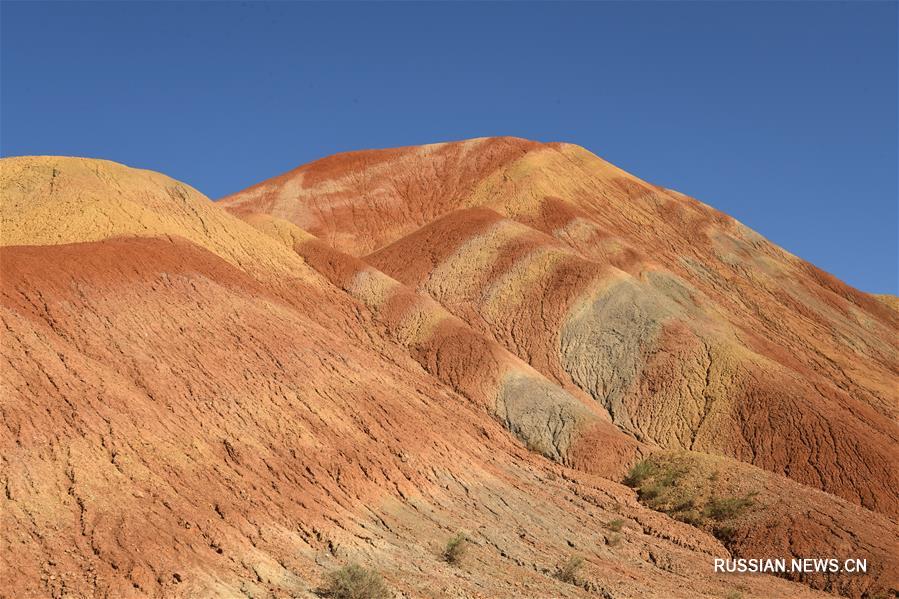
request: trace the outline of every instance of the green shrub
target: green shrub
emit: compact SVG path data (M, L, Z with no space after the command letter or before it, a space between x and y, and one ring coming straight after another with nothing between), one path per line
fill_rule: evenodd
M468 540L465 534L460 532L448 540L443 551L442 556L445 561L451 564L458 564L463 557L467 549Z
M645 486L638 487L638 498L642 501L650 502L660 498L665 489L662 485L655 483Z
M334 599L388 599L390 594L386 586L378 573L364 568L356 564L350 564L329 573L323 593L327 597Z
M583 558L575 555L570 557L565 563L558 567L556 578L563 582L576 585L578 582L578 574L583 565Z
M649 460L643 460L636 463L630 470L624 480L624 484L630 487L635 488L639 487L643 481L644 481L655 473L656 468Z
M711 498L705 506L704 511L705 515L718 521L727 520L738 516L754 503L750 496L744 497Z
M610 521L606 523L606 528L614 532L620 532L625 524L625 520L618 518Z
M685 510L683 511L675 511L672 515L675 519L695 527L702 527L705 521L700 512L693 510Z
M688 512L696 510L696 504L694 498L690 497L685 500L672 508L672 512Z

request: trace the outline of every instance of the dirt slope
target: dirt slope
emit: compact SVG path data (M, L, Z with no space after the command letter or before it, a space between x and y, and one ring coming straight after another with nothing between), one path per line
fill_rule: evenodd
M194 190L167 178L105 162L56 157L2 160L2 360L0 364L0 545L1 597L311 597L328 570L353 560L378 569L400 597L723 596L739 588L748 596L815 596L802 586L771 577L711 575L708 561L728 553L714 537L641 506L630 489L595 475L570 469L528 450L512 432L516 418L498 410L496 399L512 372L585 416L625 461L637 446L581 399L565 392L495 343L478 341L500 366L492 376L454 356L414 326L402 338L396 314L370 296L386 278L348 290L335 283L359 264L331 256L303 231L293 230L309 261L279 239L226 214ZM440 330L454 331L463 345L481 336L434 304L420 312ZM458 567L440 561L443 543L461 529L471 538L469 555ZM552 573L574 553L586 558L576 585L560 582ZM532 402L517 434L559 405ZM614 538L604 524L620 518L627 523Z
M594 423L590 433L561 452L552 435L538 435L542 429L558 430L558 420L547 427L523 429L504 416L507 426L522 438L530 449L579 469L619 477L631 454L651 454L644 462L666 473L667 489L652 501L646 501L644 484L637 490L642 503L700 528L720 538L735 557L769 556L789 559L810 556L851 556L871 563L865 576L841 573L785 575L813 587L853 597L872 597L899 590L899 521L797 483L786 478L731 459L691 451L678 453L654 451L642 444L635 446L624 442L604 422ZM350 258L282 220L257 214L244 218L293 249L336 284L367 303L380 323L432 373L469 395L473 381L491 380L490 367L501 360L482 348L494 345L451 318L448 328L426 324L445 318L442 308L426 296L414 292L357 259ZM531 405L547 404L554 395L540 395L535 403L532 388L544 389L545 383L530 379L502 396L524 395ZM718 519L703 514L702 510L718 502L724 506L746 502L746 512ZM546 288L547 293L565 288L561 282ZM661 483L650 480L657 489Z
M790 315L790 331L762 335L763 315L778 315L760 290L740 308L716 296L711 285L666 265L664 238L624 227L612 242L585 234L609 206L588 206L592 187L627 175L565 146L494 139L339 156L300 169L228 200L230 214L191 188L164 176L103 161L49 157L0 160L0 321L0 578L0 597L313 597L328 570L353 561L378 570L398 597L821 597L806 585L766 575L713 574L712 559L757 549L785 555L809 551L868 557L876 566L870 576L817 578L804 583L856 597L895 590L891 470L836 472L820 468L833 459L841 469L895 457L895 315L887 307L786 256L782 281L798 277L829 309ZM693 451L674 484L698 489L709 469L722 472L722 492L757 492L758 501L723 544L709 528L679 522L617 482L638 459L667 459L662 447L685 447L691 447L747 459L765 470ZM728 399L730 419L707 414L705 427L666 408L741 387L747 395ZM765 425L756 405L773 405L760 379L791 393L787 424ZM445 541L461 530L469 536L469 552L458 566L440 559ZM817 428L790 419L807 408L838 432L830 451ZM586 560L573 585L555 577L557 567L576 554ZM596 214L562 235L552 223L568 210ZM696 369L722 389L695 395L691 361L698 359ZM733 431L751 431L747 446L759 459L722 442ZM788 508L795 496L815 511L814 525ZM776 460L814 444L814 453L794 456L797 475ZM800 441L767 451L764 444L797 430ZM823 473L819 480L804 481L803 459ZM816 400L797 380L806 384L835 402ZM795 350L821 343L818 357ZM569 199L546 200L544 186ZM681 391L669 390L682 376L690 381ZM579 180L567 165L593 173ZM675 199L697 211L709 210L691 201ZM731 404L748 412L742 421Z
M899 315L878 299L851 288L770 243L727 216L686 196L647 184L576 146L500 138L392 150L350 153L318 161L224 199L222 203L237 214L264 212L293 221L339 251L359 256L378 269L435 300L472 327L495 340L566 390L576 389L594 398L623 430L645 443L671 449L689 449L731 456L885 514L899 515L899 470L879 466L897 461L897 389Z

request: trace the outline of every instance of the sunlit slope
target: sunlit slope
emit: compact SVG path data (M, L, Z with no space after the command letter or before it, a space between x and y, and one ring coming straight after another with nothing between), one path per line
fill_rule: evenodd
M621 429L646 443L729 455L887 514L899 514L899 473L878 465L896 462L899 437L896 426L899 316L881 301L848 286L777 247L729 217L686 196L643 182L576 146L497 138L399 149L345 154L318 161L224 199L222 203L236 213L266 212L292 221L338 251L360 256L391 277L435 299L471 327L491 337L563 388L588 394L609 412Z
M402 347L427 371L466 397L483 406L531 449L562 463L600 474L620 476L635 457L647 449L613 426L607 412L573 386L569 391L547 378L487 335L472 328L428 296L416 292L360 260L339 252L318 239L287 222L267 215L244 215L247 221L293 250L327 279L367 307L392 341Z
M390 336L408 351L426 370L470 398L497 397L492 411L532 450L580 469L621 477L635 451L647 456L659 473L639 487L638 494L645 504L721 537L735 557L764 555L789 560L810 555L850 555L869 562L867 575L840 573L817 575L788 574L789 578L851 597L872 596L898 588L895 538L899 538L899 523L895 518L872 511L778 475L735 460L699 452L702 442L692 438L689 452L656 451L644 443L636 446L602 419L574 407L560 390L511 359L490 340L491 333L511 341L518 351L531 357L542 356L542 341L517 317L515 330L488 326L479 334L424 293L414 291L362 261L343 254L291 224L268 215L254 214L243 217L297 252L328 279L364 303ZM543 320L555 318L549 307L560 304L578 288L577 262L560 269L529 269L531 273L554 272L546 281L537 277L507 293L483 293L490 300L478 310L466 310L466 302L450 302L446 289L483 292L485 269L471 268L492 253L475 251L468 259L443 261L450 274L443 278L429 277L438 289L423 288L474 320L484 313L503 322L504 312L521 313L517 303L528 299L524 291L533 287L544 297ZM504 223L497 214L485 209L460 211L466 218L447 217L438 221L445 226L448 220L461 226L481 218L500 231L508 228L526 240L540 240L543 236L521 225ZM611 307L632 304L677 312L659 300L640 299L653 294L653 288L627 283L627 291L606 302ZM404 272L414 271L419 260L433 260L443 252L453 253L454 244L445 237L426 252L404 248ZM616 316L616 309L603 309L603 317L617 338L605 351L624 345L620 332L635 330ZM711 516L707 510L716 502L747 506L731 514ZM631 277L612 268L608 274L616 287L624 284ZM423 237L456 226L423 228ZM561 247L551 241L543 253L553 256ZM564 263L564 256L542 261L547 264ZM683 405L672 402L672 409L688 410ZM712 428L717 424L709 420L703 427ZM581 398L575 385L570 393ZM582 349L590 355L590 343ZM462 281L453 287L448 281Z
M0 598L81 597L313 596L329 570L355 560L378 570L394 590L408 596L512 596L721 597L734 590L734 578L709 573L708 562L728 552L713 536L638 505L631 490L605 479L560 465L525 447L529 425L542 434L542 407L567 406L610 428L599 407L572 395L441 307L381 274L338 254L296 227L277 226L273 236L231 216L182 183L108 162L49 157L2 160L2 246L0 250L0 566ZM529 402L517 431L511 413L490 404L515 371L560 403ZM799 585L764 575L739 580L745 596L821 596ZM467 561L457 568L439 557L446 540L461 529L471 538ZM579 587L558 580L552 573L576 551L585 558ZM500 366L492 378L463 353L465 347L479 347ZM562 462L568 437L549 435L549 455ZM617 518L626 522L614 537L605 524ZM431 323L448 335L426 334Z
M256 276L286 278L314 276L295 256L254 229L220 210L210 200L188 185L151 171L130 168L110 161L54 156L4 158L0 164L0 243L5 246L26 245L40 246L99 241L119 237L162 238L179 237Z

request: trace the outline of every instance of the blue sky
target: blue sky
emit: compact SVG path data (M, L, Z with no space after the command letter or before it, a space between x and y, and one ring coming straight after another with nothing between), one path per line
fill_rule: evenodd
M56 154L100 157L163 172L217 198L321 156L344 150L405 145L492 135L575 142L648 181L680 190L729 213L782 246L865 291L896 293L899 219L897 177L897 2L695 2L434 4L188 3L3 3L0 74L0 151L3 155Z

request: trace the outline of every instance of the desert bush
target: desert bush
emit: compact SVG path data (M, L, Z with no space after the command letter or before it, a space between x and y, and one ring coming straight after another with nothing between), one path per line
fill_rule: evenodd
M683 501L672 508L672 511L677 512L687 512L696 510L696 500L692 497L688 497Z
M578 582L578 574L583 565L583 558L575 555L570 557L565 563L559 566L556 574L556 578L563 582L576 585Z
M613 547L620 544L622 538L620 534L611 534L606 537L606 544Z
M458 564L463 557L467 549L468 540L465 534L460 532L449 539L446 544L442 554L443 559L450 564Z
M624 480L625 484L637 490L639 500L649 503L651 508L658 509L676 494L672 492L677 485L679 480L685 473L683 469L673 464L656 464L644 459L633 466Z
M638 487L638 498L642 501L651 502L660 498L665 490L665 486L655 483Z
M671 515L677 520L696 527L702 527L705 523L703 516L696 510L690 509L688 510L675 510Z
M624 480L624 484L630 487L635 488L639 487L644 481L655 473L656 468L649 460L643 460L636 463L630 470Z
M334 599L387 599L390 594L380 575L374 571L366 569L356 564L349 564L329 573L326 580L326 585L323 590L324 596Z
M695 471L691 471L689 463L675 461L651 462L644 460L633 467L624 481L634 488L641 503L651 509L664 513L677 520L711 533L728 547L736 544L737 530L735 526L748 508L754 505L757 492L751 492L742 496L722 496L708 495L710 485L705 484L713 478L705 475L697 476Z
M606 523L606 528L614 532L620 532L625 524L625 520L620 518L616 518Z
M753 501L749 495L742 497L711 498L706 504L703 511L706 516L718 521L727 520L739 516L746 509L752 505Z

